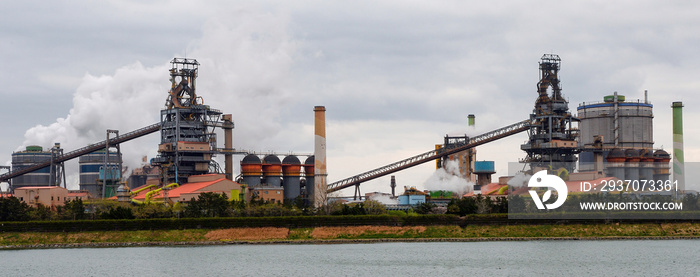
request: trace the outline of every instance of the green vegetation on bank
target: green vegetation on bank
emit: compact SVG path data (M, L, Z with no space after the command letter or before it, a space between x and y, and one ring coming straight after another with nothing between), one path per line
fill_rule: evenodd
M533 238L602 238L611 237L615 238L674 237L700 237L700 223L668 223L660 224L646 223L638 224L578 224L556 225L487 225L465 226L362 226L295 228L272 227L218 229L154 230L126 231L51 232L0 232L0 246L21 246L68 244L79 244L94 245L114 243L173 243L184 242L193 243L239 241L282 241L311 242L333 240L410 239L464 239Z

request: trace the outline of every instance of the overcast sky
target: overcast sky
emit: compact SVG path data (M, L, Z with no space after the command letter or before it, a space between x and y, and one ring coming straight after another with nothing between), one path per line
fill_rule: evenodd
M572 112L583 101L598 101L615 90L631 99L642 98L645 89L654 107L655 146L671 151L671 101L684 101L686 161L699 161L697 113L700 69L700 2L694 1L438 1L372 1L321 1L201 1L13 1L1 4L0 34L2 117L3 131L0 137L0 162L9 165L11 153L34 143L48 148L57 141L68 151L105 139L105 129L117 129L124 133L157 122L169 88L167 68L172 57L196 58L201 62L197 91L207 104L232 115L236 124L234 146L243 150L311 153L313 149L313 106L326 105L329 183L433 149L445 134L465 134L468 114L476 114L478 131L492 130L527 118L537 97L538 61L544 53L557 53L563 60L559 78ZM478 160L495 160L500 175L506 175L507 163L525 157L519 146L527 139L525 132L478 148ZM155 134L121 145L125 161L131 168L139 165L142 156L155 157L159 136ZM399 185L421 186L434 170L433 162L396 174ZM362 191L389 191L388 176L363 185ZM72 177L68 187L77 189L77 178ZM77 160L67 164L75 176Z

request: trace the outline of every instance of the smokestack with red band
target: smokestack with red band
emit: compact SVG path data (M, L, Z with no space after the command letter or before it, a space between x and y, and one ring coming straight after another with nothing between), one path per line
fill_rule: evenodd
M326 143L325 120L325 112L326 110L324 106L314 106L315 118L315 141L314 154L315 158L314 171L314 178L313 203L314 207L321 207L326 205L327 180L326 159Z

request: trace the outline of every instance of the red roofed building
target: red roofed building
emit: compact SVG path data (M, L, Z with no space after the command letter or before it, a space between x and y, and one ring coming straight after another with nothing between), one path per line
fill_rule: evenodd
M14 190L14 196L31 206L37 207L39 203L53 209L57 206L62 206L67 199L68 190L64 188L56 186L32 186L28 187L19 187Z
M92 197L89 193L88 191L69 191L67 195L66 196L66 200L69 201L75 200L78 199L83 200L87 200Z
M137 201L145 201L149 192L154 191L156 192L151 193L150 200L162 201L165 194L171 202L187 202L198 197L201 193L210 192L225 194L230 199L239 199L239 194L241 190L241 185L228 179L227 180L223 174L208 174L204 175L191 176L188 180L190 182L179 186L175 186L165 192L161 189L146 189L133 196L133 199Z

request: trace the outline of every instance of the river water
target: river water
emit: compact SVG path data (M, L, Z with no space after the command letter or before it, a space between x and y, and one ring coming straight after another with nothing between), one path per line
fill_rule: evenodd
M550 241L451 242L428 242L310 245L242 245L98 248L7 250L0 251L0 273L4 276L259 276L467 276L471 275L552 276L679 276L683 275L696 276L700 270L700 240L641 240L565 241Z

